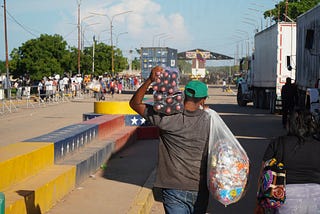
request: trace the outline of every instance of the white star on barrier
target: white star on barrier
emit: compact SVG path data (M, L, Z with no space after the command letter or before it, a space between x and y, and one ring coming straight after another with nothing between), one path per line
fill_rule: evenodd
M137 123L138 119L134 116L131 120L132 124L131 122L131 125L137 125Z
M142 125L143 124L144 124L146 120L144 119L146 118L141 118L140 120Z

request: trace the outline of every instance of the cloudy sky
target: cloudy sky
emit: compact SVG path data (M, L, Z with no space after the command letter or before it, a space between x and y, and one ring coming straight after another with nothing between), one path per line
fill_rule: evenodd
M80 4L80 16L83 38L81 43L85 46L92 46L93 36L100 42L111 44L110 25L112 19L113 44L122 49L125 56L129 56L129 51L137 48L155 46L164 46L176 49L180 52L197 48L201 48L233 57L243 55L252 49L254 32L270 25L270 20L265 20L262 15L265 10L274 8L278 0L148 0L27 0L13 0L6 1L7 17L7 32L9 53L14 48L19 48L26 40L37 38L42 34L61 34L70 46L78 47L78 33L77 29L78 13L78 8ZM2 20L0 24L1 29L0 38L0 59L5 60L5 52L3 8L0 13Z

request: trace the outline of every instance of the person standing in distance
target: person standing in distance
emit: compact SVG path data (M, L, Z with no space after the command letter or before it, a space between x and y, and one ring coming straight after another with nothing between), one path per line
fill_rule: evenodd
M281 91L282 107L282 124L284 128L286 128L288 115L293 112L295 105L297 97L297 93L295 85L291 83L291 78L287 76L285 86L284 84Z
M208 202L209 192L207 188L207 168L208 146L210 131L210 115L204 109L205 100L208 96L208 87L202 82L197 80L189 82L185 87L184 110L179 113L168 115L156 112L151 105L142 102L143 98L151 83L157 80L156 72L164 72L162 67L157 66L152 69L149 77L138 89L130 100L130 107L152 124L159 127L160 131L160 139L156 180L154 185L162 189L162 197L164 209L167 214L188 213L199 214L206 213Z

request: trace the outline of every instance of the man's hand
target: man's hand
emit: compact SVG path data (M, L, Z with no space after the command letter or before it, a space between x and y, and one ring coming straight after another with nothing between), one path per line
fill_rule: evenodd
M149 78L151 81L151 82L155 82L157 78L159 78L160 75L162 75L160 74L164 72L164 70L161 66L157 66L155 67L151 70Z
M146 80L135 93L131 99L129 103L131 108L136 111L136 112L142 116L144 115L144 112L146 108L146 106L142 101L147 90L151 83L156 81L156 80L164 70L162 67L158 66L155 66L151 71L149 78L147 79Z

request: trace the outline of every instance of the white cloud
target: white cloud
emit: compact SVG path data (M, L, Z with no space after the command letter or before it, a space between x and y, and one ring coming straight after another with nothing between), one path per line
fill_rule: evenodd
M14 48L18 48L23 43L32 38L36 37L42 33L62 35L69 45L77 48L78 42L77 28L78 14L78 2L80 2L81 19L92 15L93 12L97 13L104 14L110 18L115 14L130 10L132 12L114 17L113 24L114 40L121 32L128 32L128 34L123 34L119 39L119 46L123 51L144 46L158 45L160 32L168 36L161 39L161 46L165 43L166 46L179 49L185 49L191 41L190 36L192 32L188 32L183 15L177 12L170 12L164 9L161 4L154 0L75 0L33 0L29 1L21 0L17 0L7 3L7 10L27 29L33 32L33 34L29 33L19 25L9 18L8 22L10 29L9 47ZM85 36L86 40L84 45L90 45L92 42L92 36L101 37L101 41L110 45L110 22L107 17L99 16L94 17L83 20L84 24L92 26L86 28ZM99 25L90 25L99 22Z
M120 32L127 31L128 33L129 41L133 42L136 47L141 46L151 46L154 40L157 46L160 39L161 45L165 42L167 46L171 42L177 46L186 45L178 42L185 43L191 39L181 40L181 38L187 38L190 34L186 28L184 21L184 17L180 13L167 14L167 12L162 10L161 5L151 0L132 0L112 1L112 0L104 3L96 4L87 4L82 11L83 17L88 15L93 11L100 14L106 14L110 18L114 15L126 11L132 11L132 12L114 17L113 22L114 32ZM107 17L95 17L95 21L100 20L97 22L106 23L103 28L102 25L94 27L96 28L100 27L100 31L105 30L110 27L107 25L108 21ZM158 37L155 36L161 33L168 35L162 40Z

